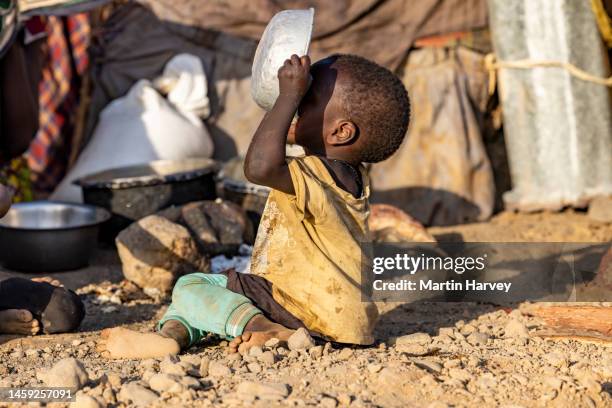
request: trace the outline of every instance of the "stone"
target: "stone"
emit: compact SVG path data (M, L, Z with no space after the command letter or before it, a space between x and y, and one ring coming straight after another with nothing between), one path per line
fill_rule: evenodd
M248 354L249 356L256 357L260 356L263 352L262 348L258 346L254 346L250 348Z
M298 328L289 338L287 342L289 349L293 351L305 349L308 349L315 346L315 342L314 340L307 331L307 330L303 328Z
M265 342L264 346L270 349L274 349L280 346L281 345L281 341L277 338L271 338Z
M123 386L118 394L117 399L127 404L131 402L133 405L140 406L147 406L151 404L158 399L158 395L154 392L136 382L130 382L123 385Z
M81 362L74 358L67 358L59 361L49 370L38 375L38 378L44 382L48 387L58 387L69 388L75 391L81 389L89 380L88 374Z
M488 390L490 391L494 389L498 382L494 375L490 373L486 373L481 375L478 379L476 383L479 388L483 390Z
M480 332L473 332L466 339L469 344L476 346L486 345L488 341L489 337L487 334Z
M185 274L197 271L205 272L209 271L209 261L200 254L196 243L187 229L160 216L152 215L133 223L116 237L116 244L122 264L123 273L126 278L142 288L156 289L165 294L170 293L177 278Z
M411 334L402 336L397 338L395 342L396 348L401 347L405 345L412 344L418 344L425 345L431 343L432 340L430 335L426 333L422 332L418 332Z
M438 331L439 336L446 336L452 339L454 338L454 328L450 327L440 327Z
M161 372L166 374L170 374L178 376L183 376L187 374L187 371L185 367L179 363L172 361L174 360L167 357L160 362L159 368Z
M184 388L180 381L181 377L176 375L168 374L164 373L160 373L152 376L149 380L149 387L153 390L159 393L166 392L174 393L178 393L183 392Z
M327 396L325 396L320 399L318 406L320 407L327 408L333 408L337 407L338 403L338 402L335 398Z
M427 232L425 227L409 215L397 207L387 204L371 204L370 209L370 215L368 219L368 227L372 241L377 242L436 242L435 238Z
M84 393L77 393L74 405L71 406L74 408L106 408L106 403L95 397L83 394Z
M201 377L207 377L209 373L209 371L210 359L207 357L203 357L201 360L199 367L199 373Z
M149 370L145 370L141 377L141 378L144 382L148 383L153 376L157 374L155 371Z
M461 382L462 383L467 383L472 377L470 373L466 370L458 368L450 368L448 374L450 378Z
M262 370L262 368L260 364L254 362L252 363L247 364L247 369L248 367L249 372L256 373L260 373Z
M564 381L557 377L546 377L543 382L544 384L545 385L553 389L553 390L560 391L563 383L563 382Z
M181 384L187 388L190 389L200 389L202 385L201 384L196 378L189 376L185 376L180 379Z
M119 374L115 373L106 373L107 380L111 387L117 390L121 387L122 382L121 377Z
M460 329L460 333L465 336L468 336L476 331L476 327L475 327L471 324L466 324Z
M219 200L212 201L209 200L185 204L181 210L181 224L187 227L205 254L213 256L218 254L237 251L243 242L252 242L254 237L252 224L241 207L229 201Z
M353 356L354 352L351 348L344 348L338 353L337 358L338 360L343 361L349 360L352 356Z
M403 345L396 345L396 350L402 353L404 353L410 356L423 356L435 353L436 351L441 350L437 347L426 346L419 344L405 344Z
M608 196L600 196L595 198L590 202L587 214L589 218L596 221L603 222L612 222L612 197Z
M560 353L556 352L552 352L550 353L544 354L543 358L547 363L556 368L566 367L568 364L568 362L564 355Z
M208 375L212 377L225 377L230 375L231 373L231 369L227 366L217 361L211 361L208 368Z
M319 345L319 346L312 347L309 351L309 354L311 358L316 360L322 357L323 353L323 346Z
M573 374L576 379L580 385L587 389L587 390L593 394L597 394L602 391L602 386L596 374L587 370L576 370Z
M413 359L414 364L418 367L434 373L438 373L443 369L442 365L436 362L426 360L422 359Z
M506 325L504 329L504 337L509 338L529 338L529 333L527 327L520 321L516 319L510 319Z
M262 400L277 401L284 399L289 395L290 390L288 384L276 383L262 383L250 381L246 381L239 384L237 388L237 394L243 397Z
M116 404L116 397L115 392L109 387L105 387L102 393L102 397L105 401L106 403L111 404Z
M276 359L274 353L271 351L264 351L259 357L258 355L258 360L263 363L267 365L271 365L274 364ZM316 348L316 347L311 349L311 351ZM322 347L321 349L321 354L322 352Z
M383 366L381 364L373 363L372 364L368 364L367 368L369 372L374 374L380 372L383 368Z

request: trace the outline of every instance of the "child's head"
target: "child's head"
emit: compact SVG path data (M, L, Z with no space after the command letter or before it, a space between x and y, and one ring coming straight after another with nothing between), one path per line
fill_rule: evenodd
M384 160L393 154L399 147L406 133L410 114L410 106L407 93L399 78L387 69L361 57L351 55L337 54L324 59L312 65L311 72L313 79L311 86L298 108L298 120L294 130L295 135L290 135L289 141L302 145L310 153L330 155L347 160L372 163Z

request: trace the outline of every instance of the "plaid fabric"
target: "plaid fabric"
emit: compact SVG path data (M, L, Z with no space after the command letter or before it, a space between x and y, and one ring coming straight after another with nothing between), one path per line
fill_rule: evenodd
M46 43L47 61L43 69L41 81L39 85L39 129L26 154L34 188L39 191L50 193L64 175L70 151L69 146L73 129L80 84L80 78L85 72L89 64L87 52L90 39L90 26L87 14L77 14L66 17L47 16L46 23L47 38Z

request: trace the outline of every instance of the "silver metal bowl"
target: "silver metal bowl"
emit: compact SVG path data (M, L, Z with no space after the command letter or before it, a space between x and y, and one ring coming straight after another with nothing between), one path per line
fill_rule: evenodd
M313 29L314 9L304 10L287 10L279 12L271 19L262 35L255 54L252 67L251 86L251 95L259 106L268 111L272 108L279 94L279 89L277 75L279 69L288 58L293 54L300 56L307 54Z
M14 204L4 218L0 219L0 262L8 269L33 272L49 272L76 269L87 265L91 256L97 245L99 225L106 221L110 218L110 213L104 209L89 205L44 201L31 202Z

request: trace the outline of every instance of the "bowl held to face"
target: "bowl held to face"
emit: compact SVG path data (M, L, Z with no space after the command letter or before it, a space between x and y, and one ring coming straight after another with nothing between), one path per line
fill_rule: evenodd
M287 10L279 12L271 19L263 33L257 48L252 66L251 89L251 94L256 103L262 108L268 111L272 108L279 94L278 71L285 61L293 54L300 56L307 55L312 33L314 17L314 8L306 10Z

